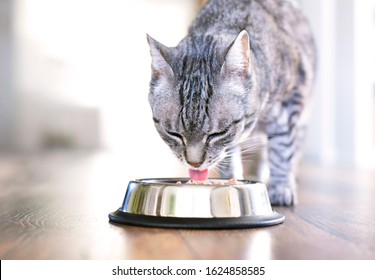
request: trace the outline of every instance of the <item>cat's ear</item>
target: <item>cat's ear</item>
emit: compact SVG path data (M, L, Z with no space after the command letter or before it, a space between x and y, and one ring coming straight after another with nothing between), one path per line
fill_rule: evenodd
M251 73L250 43L249 36L246 30L242 30L229 48L226 55L224 63L221 69L221 73L222 77L235 77L235 76L244 78L248 77Z
M157 41L147 34L147 39L150 49L151 56L152 58L152 73L153 77L157 79L162 78L169 78L173 77L173 71L170 65L167 60L169 58L170 54L170 49Z

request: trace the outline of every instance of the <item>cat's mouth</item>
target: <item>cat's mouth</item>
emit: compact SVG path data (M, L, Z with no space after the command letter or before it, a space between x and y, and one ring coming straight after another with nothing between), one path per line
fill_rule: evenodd
M201 170L190 168L189 171L189 175L192 180L197 181L203 181L207 180L208 176L208 168Z

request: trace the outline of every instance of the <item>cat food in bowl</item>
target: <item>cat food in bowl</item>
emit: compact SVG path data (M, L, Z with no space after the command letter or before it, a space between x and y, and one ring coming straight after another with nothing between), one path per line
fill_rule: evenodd
M246 228L276 225L283 222L285 217L272 209L269 200L266 186L262 183L256 181L238 180L210 179L203 181L193 181L187 178L170 178L166 179L142 179L129 182L122 206L116 211L109 214L109 218L112 222L140 226L171 228L208 229L239 228Z
M231 185L244 184L241 182L234 178L227 180L207 180L207 179L202 181L196 180L191 180L191 179L185 182L184 184L189 185ZM182 183L181 181L177 181L176 184L177 185L181 185Z

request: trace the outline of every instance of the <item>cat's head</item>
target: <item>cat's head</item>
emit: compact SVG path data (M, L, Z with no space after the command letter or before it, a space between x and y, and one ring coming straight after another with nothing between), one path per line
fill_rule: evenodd
M162 138L169 146L179 159L194 168L202 170L214 166L227 155L228 150L239 142L242 137L249 134L253 129L258 116L260 103L258 97L255 93L256 81L251 58L249 37L247 31L242 31L236 38L232 38L229 42L214 36L199 36L187 37L174 48L169 48L165 46L148 36L152 60L152 77L150 85L149 99L156 128Z

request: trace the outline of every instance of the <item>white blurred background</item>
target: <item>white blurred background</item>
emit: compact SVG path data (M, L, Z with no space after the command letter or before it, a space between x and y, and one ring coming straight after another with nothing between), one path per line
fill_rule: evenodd
M150 59L146 36L146 32L168 46L174 46L186 35L187 29L203 1L192 0L8 0L0 0L0 149L2 153L35 154L58 150L105 150L123 159L121 167L135 177L187 176L186 171L177 161L154 129L147 98L150 73ZM305 150L305 160L321 165L336 165L373 167L375 162L375 0L300 0L301 7L310 19L316 37L319 54L319 66L310 125Z
M167 176L181 172L186 175L173 155L157 134L154 127L147 97L150 74L151 59L146 38L146 32L167 45L175 45L185 36L187 28L199 8L199 2L188 0L139 0L135 1L111 0L19 0L13 1L1 0L1 41L0 142L3 150L32 154L55 150L83 150L103 149L124 158L129 164L122 167L135 176Z

